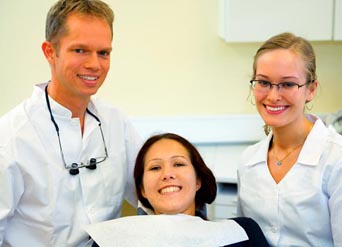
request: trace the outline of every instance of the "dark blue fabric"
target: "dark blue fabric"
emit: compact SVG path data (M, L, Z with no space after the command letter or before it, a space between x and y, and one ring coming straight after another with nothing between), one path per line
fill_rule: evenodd
M249 240L229 245L226 245L226 247L268 247L269 245L260 227L259 226L253 219L245 217L238 217L236 218L231 218L231 220L233 220L239 224L245 231L249 239Z

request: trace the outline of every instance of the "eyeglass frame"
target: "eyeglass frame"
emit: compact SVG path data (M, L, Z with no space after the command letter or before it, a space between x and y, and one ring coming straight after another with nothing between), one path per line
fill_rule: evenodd
M45 94L47 106L50 116L50 118L55 127L58 139L60 152L62 160L64 164L65 169L69 170L70 175L77 175L79 172L79 168L81 168L85 167L92 170L96 169L96 165L100 163L105 161L108 157L108 153L102 128L100 119L87 108L86 112L94 118L98 123L99 129L100 127L101 136L103 141L105 153L105 156L103 157L90 158L87 162L86 164L82 162L78 163L77 162L73 162L70 166L68 166L65 160L64 153L62 147L61 140L59 132L59 127L53 116L51 108L47 90L48 84L45 88ZM102 159L98 161L97 160L97 159Z
M298 87L298 89L306 85L315 81L316 80L310 80L302 84L300 84L293 82L283 82L277 83L275 84L270 82L266 80L261 80L253 79L249 81L253 90L255 89L255 86L256 82L260 82L260 81L264 82L268 84L267 91L268 89L268 92L272 90L273 86L277 87L277 88L280 93L280 89L285 87L284 86L284 85L289 84L291 84L291 87L296 86Z

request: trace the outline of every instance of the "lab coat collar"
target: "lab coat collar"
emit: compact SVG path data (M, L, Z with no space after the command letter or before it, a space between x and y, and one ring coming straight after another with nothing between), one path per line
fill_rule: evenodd
M297 163L304 165L315 166L319 165L319 160L321 156L324 149L324 144L329 132L324 124L320 118L310 116L310 120L314 121L314 125L309 134L303 146L298 158ZM256 165L262 163L267 165L267 155L270 143L274 134L271 132L266 138L262 140L257 144L257 148L255 152L245 164L245 166L251 166Z
M63 106L49 96L48 95L53 115L55 116L67 118L72 118L72 112L67 108ZM43 97L45 102L45 87L47 86L48 82L44 83L41 83L37 84L34 86L33 97L35 98L39 98ZM93 98L92 96L88 105L88 109L94 114L97 115L97 111L93 102Z
M49 99L51 108L54 118L58 121L57 119L68 119L71 121L77 120L72 118L72 112L67 108L63 106L49 96L48 95ZM34 87L33 96L32 96L36 104L40 105L42 100L43 102L44 100L44 105L46 105L45 101L45 87L47 86L48 82L46 83L40 83L35 85ZM84 138L88 137L93 131L93 130L97 128L98 124L97 120L88 114L86 114L85 117L85 127L83 135ZM93 101L94 99L92 96L88 105L88 109L95 115L98 117L98 112Z
M49 96L48 95L49 98L51 109L54 116L54 117L58 118L57 117L71 118L72 116L72 115L71 111L63 106L57 102L52 98ZM45 102L45 87L46 87L48 83L49 82L45 83L36 84L34 88L33 97L39 97L39 98L43 97Z
M251 166L256 165L262 163L267 163L267 155L269 147L269 144L272 138L273 134L271 132L267 137L256 144L258 148L255 151L254 155L251 155L249 160L244 164L247 166Z
M303 146L299 156L298 159L298 163L305 165L313 166L317 166L319 163L320 158L324 149L325 141L328 138L329 132L322 120L318 118L317 117L314 121L314 125L309 134Z

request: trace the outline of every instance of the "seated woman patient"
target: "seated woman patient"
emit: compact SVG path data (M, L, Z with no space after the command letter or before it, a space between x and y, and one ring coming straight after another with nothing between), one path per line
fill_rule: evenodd
M258 247L269 246L260 228L255 221L250 218L241 217L219 221L209 221L206 216L206 204L214 201L217 191L216 179L211 171L206 165L198 151L189 141L178 135L170 133L151 136L143 145L137 155L134 172L135 185L138 199L141 207L137 209L139 216L129 216L100 223L85 226L86 230L96 242L93 246L110 247L116 246L125 247L136 246L161 247L166 246L189 247L208 246L212 247L223 246L249 246Z
M182 214L201 217L203 220L207 220L205 207L207 203L212 203L216 197L217 187L216 181L214 175L206 165L198 151L189 141L178 135L171 133L164 133L166 134L155 135L149 138L144 144L138 153L135 165L134 175L137 195L142 207L147 214L152 214L156 215L163 214L167 215ZM262 232L257 224L250 218L245 218L233 218L235 224L242 227L247 234L248 240L242 241L224 246L268 246L267 242Z

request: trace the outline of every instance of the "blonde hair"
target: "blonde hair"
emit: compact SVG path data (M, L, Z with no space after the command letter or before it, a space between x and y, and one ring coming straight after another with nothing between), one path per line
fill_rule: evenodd
M301 37L295 36L293 33L285 32L272 37L263 43L261 47L257 51L254 57L253 68L253 79L255 78L256 72L256 66L258 58L263 54L269 51L280 49L288 49L299 55L305 63L306 72L306 76L307 82L312 82L317 79L316 70L316 58L315 53L312 46L309 41Z
M60 38L67 33L66 20L70 14L76 14L92 16L105 20L108 24L111 30L112 36L113 38L113 28L114 14L111 8L104 2L100 0L59 0L51 7L47 15L45 33L46 40L54 44L58 48Z

